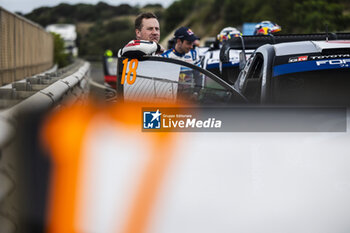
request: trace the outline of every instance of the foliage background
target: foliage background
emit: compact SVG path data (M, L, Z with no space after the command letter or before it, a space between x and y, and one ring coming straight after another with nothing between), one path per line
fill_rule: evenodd
M50 33L53 35L54 41L54 63L58 65L59 68L63 67L69 64L69 55L65 53L64 42L64 41L59 35L55 33Z
M79 56L92 60L100 59L106 49L111 49L115 52L129 41L134 38L134 20L137 14L146 11L152 11L159 17L161 26L161 37L165 43L171 36L174 30L180 26L189 26L196 34L202 38L214 36L224 27L229 26L240 28L244 22L258 22L264 20L271 20L282 26L282 33L312 33L325 31L326 24L330 31L350 31L350 1L346 0L224 0L178 0L165 9L159 4L151 4L143 7L124 4L115 7L101 1L97 5L85 4L79 4L73 5L63 4L53 7L44 7L36 9L23 16L44 26L57 23L71 23L77 26L78 35L77 44L79 48Z

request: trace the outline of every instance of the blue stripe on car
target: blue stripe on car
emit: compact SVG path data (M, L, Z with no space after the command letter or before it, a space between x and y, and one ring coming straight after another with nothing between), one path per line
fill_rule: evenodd
M350 68L350 63L332 64L329 63L329 61L337 61L341 60L343 61L345 59L328 59L330 60L326 60L308 61L291 63L274 66L273 71L273 77L282 75L286 74L302 72L319 70L332 69Z
M208 64L206 69L220 68L219 67L219 63L211 63L213 64ZM223 63L223 66L221 67L232 67L237 66L240 64L238 63Z

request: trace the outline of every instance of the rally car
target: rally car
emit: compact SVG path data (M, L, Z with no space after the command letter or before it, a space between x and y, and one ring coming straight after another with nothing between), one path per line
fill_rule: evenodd
M220 51L216 50L212 52L207 60L204 67L205 68L215 73L228 83L234 84L241 70L245 66L244 60L249 59L250 55L258 48L266 44L275 44L287 42L308 41L308 40L319 41L329 40L346 39L350 39L350 33L319 33L317 34L292 34L270 35L242 36L238 37L234 37L228 40L223 42L222 46L220 49ZM243 63L239 62L243 59Z
M209 49L204 55L202 66L205 69L217 75L230 84L234 84L235 81L240 71L239 67L240 61L240 57L239 59L240 54L242 51L242 49L233 49L229 51L228 60L228 61L223 62L220 58L221 50L219 49ZM246 53L246 59L248 59L250 55L254 52L255 48L254 49L250 49L245 51Z
M240 73L238 78L234 85L235 89L249 100L249 102L259 104L306 105L334 105L349 106L350 100L350 40L334 40L310 41L289 42L276 44L267 44L258 48L250 58L244 68ZM350 34L338 34L338 38L348 38Z
M260 35L267 35L271 38L275 32L281 31L281 27L275 23L273 23L270 21L263 21L255 25L255 30L254 35L259 35L258 37L246 36L243 37L241 32L237 29L233 27L227 27L223 29L217 36L216 40L212 44L209 50L205 54L202 65L204 68L214 73L224 79L227 83L233 84L238 76L240 69L244 64L240 64L239 59L242 50L244 50L244 56L248 59L255 49L262 45L254 43L249 45L245 45L246 37L250 41L260 40ZM228 55L226 60L222 60L221 52L227 48L227 43L229 46L229 50L227 54ZM235 45L234 48L230 46L232 42ZM266 43L270 42L267 39L265 42Z
M126 100L142 100L149 99L150 97L167 101L176 101L179 97L194 100L200 103L214 103L243 102L246 100L253 103L271 103L273 99L269 99L271 94L272 86L267 83L272 77L266 77L272 72L262 71L267 67L272 70L274 66L279 65L281 54L290 58L292 62L292 56L300 60L299 53L302 57L312 55L323 55L334 51L333 47L337 48L335 54L343 54L347 46L347 42L341 43L336 40L337 38L342 39L350 38L350 33L344 33L340 34L329 34L262 36L253 36L234 38L223 45L220 51L220 61L222 64L222 72L220 77L199 67L194 67L190 64L185 62L159 57L145 57L135 69L137 81L131 84L125 83L121 84L122 79L126 80L130 67L130 60L123 74L123 70L124 58L118 60L119 64L117 92ZM240 74L238 79L234 86L229 84L237 78L233 76L239 71L239 66L244 67L246 57L250 56L244 48L250 49L262 46L256 50L250 58L247 64ZM231 51L240 49L239 56L234 58L239 61L236 67L230 66L226 68L225 63L231 63L232 56ZM274 99L282 103L282 97L275 96ZM284 86L276 87L273 91L283 90ZM259 78L255 78L251 81L251 76L255 77L257 72L259 72ZM286 69L296 70L291 66L286 66ZM295 101L296 97L291 97L291 102ZM134 79L133 73L128 77ZM298 96L303 100L301 92ZM324 42L327 37L330 42ZM294 41L289 43L282 43L287 41ZM278 92L282 94L286 92L282 91ZM309 42L310 39L315 42ZM344 47L338 47L339 44ZM335 69L329 72L335 72ZM343 67L347 67L346 63ZM233 67L236 71L232 71Z

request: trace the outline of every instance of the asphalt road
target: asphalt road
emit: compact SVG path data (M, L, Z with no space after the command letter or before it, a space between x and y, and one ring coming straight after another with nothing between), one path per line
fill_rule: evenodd
M115 92L113 91L107 91L104 86L104 81L103 66L102 62L90 62L91 64L91 79L96 83L101 84L99 85L90 85L90 94L96 98L102 101L102 102L109 101L115 97Z
M101 84L105 83L104 82L103 71L103 67L102 62L90 62L91 64L91 74L92 80Z

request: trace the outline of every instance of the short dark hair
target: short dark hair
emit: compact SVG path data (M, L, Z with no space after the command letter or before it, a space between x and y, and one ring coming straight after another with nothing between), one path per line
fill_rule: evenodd
M147 12L139 14L135 20L135 29L141 30L142 26L142 21L144 18L147 19L154 18L158 20L157 16L154 13L150 12Z

